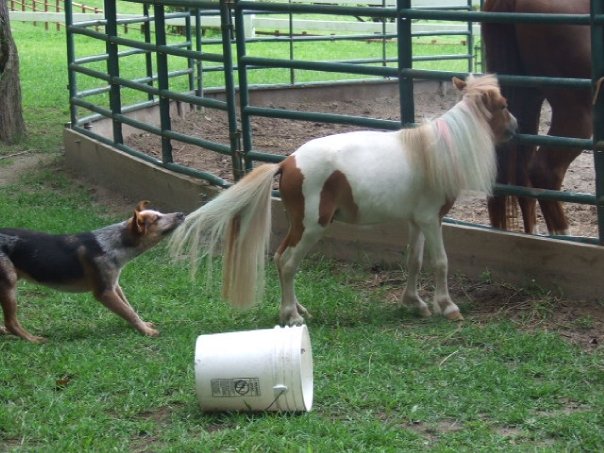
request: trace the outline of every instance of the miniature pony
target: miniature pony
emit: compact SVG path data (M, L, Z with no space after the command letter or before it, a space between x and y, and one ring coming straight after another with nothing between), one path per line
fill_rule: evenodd
M247 307L260 297L264 284L264 269L271 228L271 194L274 176L279 176L280 194L289 219L289 230L274 256L280 279L281 290L280 323L290 325L302 324L307 311L297 300L293 281L300 262L333 221L367 225L405 219L409 224L408 283L402 298L403 304L418 311L421 316L431 316L431 310L418 294L417 281L422 264L424 239L434 267L435 289L432 310L452 320L463 319L459 309L450 298L447 283L448 266L441 230L442 219L463 189L490 193L496 176L495 145L511 138L517 126L515 118L509 112L494 75L470 77L465 81L454 77L453 83L463 94L461 101L441 117L417 128L386 132L378 131L360 131L333 135L309 141L280 163L260 165L237 183L189 215L169 241L174 257L189 253L195 269L199 253L211 255L223 248L223 297L236 307Z

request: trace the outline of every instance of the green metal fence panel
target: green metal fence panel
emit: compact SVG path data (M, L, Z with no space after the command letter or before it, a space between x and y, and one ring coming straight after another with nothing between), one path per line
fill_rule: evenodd
M592 76L594 97L593 118L594 168L595 166L596 189L595 193L598 221L599 244L604 243L604 93L601 92L601 88L604 81L604 22L601 21L604 16L604 2L597 0L591 0L591 18L592 56Z
M590 87L594 90L594 140L524 135L516 137L521 142L535 144L553 144L593 150L596 173L596 194L581 194L506 186L496 186L497 193L596 205L598 214L600 243L604 235L604 96L600 93L604 72L603 26L604 20L604 0L591 0L591 15L486 13L472 10L470 1L464 6L447 10L435 8L413 9L411 0L397 0L396 7L317 5L310 3L279 3L244 0L205 1L201 0L126 0L141 5L142 13L139 19L118 19L115 1L105 0L105 20L73 24L71 4L66 6L67 46L71 118L71 127L89 136L99 139L87 126L97 118L109 118L112 123L112 137L100 139L139 158L145 154L124 144L122 126L126 125L159 136L162 144L161 160L145 155L147 161L227 187L230 183L208 172L188 168L173 162L172 141L189 143L230 157L235 181L251 169L255 161L276 162L284 158L254 148L252 121L254 116L350 125L388 130L413 126L415 122L414 81L420 79L445 81L454 76L464 77L474 67L472 24L487 21L534 23L567 23L591 26L592 38L593 72L591 79L550 78L513 75L500 75L501 84L524 86L556 86L571 89ZM252 73L270 68L284 68L289 74L288 87L300 86L298 71L318 71L322 73L338 73L370 79L391 79L399 85L400 121L328 113L287 110L251 105L250 98ZM466 54L437 56L443 60L468 59L468 72L441 71L417 69L417 62L434 58L414 55L413 38L430 33L413 33L412 22L419 20L460 21L468 25ZM297 36L293 27L293 17L301 14L372 17L384 24L388 21L396 21L396 34L387 34L385 24L381 36L355 34L336 36ZM170 116L170 104L175 101L190 104L200 109L216 109L226 113L228 120L228 143L219 143L173 131ZM379 56L335 61L301 60L295 54L295 44L341 40L366 40L371 38L380 39L382 46ZM286 14L291 23L287 36L269 37L251 37L246 28L249 14ZM280 43L288 46L289 58L276 58L249 54L249 47L259 43ZM101 55L76 57L75 37L86 37L103 43L106 51ZM128 113L152 105L159 107L160 124L156 127L134 119ZM144 73L135 77L124 76L120 71L122 60L144 55ZM223 78L224 101L207 96L206 78L217 73ZM202 37L201 18L205 15L220 16L219 37ZM175 42L166 33L168 20L184 19L184 42ZM143 40L121 36L118 25L126 22L143 26ZM144 100L124 105L123 90L130 90L144 95ZM80 88L78 76L96 80L101 86ZM172 81L186 79L186 91L172 88ZM385 44L390 40L396 40L395 53L389 56ZM109 106L97 104L95 98L109 95ZM173 68L171 62L177 58L185 60L184 68ZM91 66L99 62L106 62L106 71ZM179 11L169 13L167 7L176 7ZM93 30L93 26L104 28L104 32ZM206 51L220 45L220 51ZM454 36L460 32L442 32Z

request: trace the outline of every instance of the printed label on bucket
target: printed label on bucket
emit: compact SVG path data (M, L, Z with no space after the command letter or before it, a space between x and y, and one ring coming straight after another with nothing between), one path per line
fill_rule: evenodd
M239 397L243 396L250 397L256 397L261 396L259 378L232 378L222 379L211 379L211 385L212 397Z

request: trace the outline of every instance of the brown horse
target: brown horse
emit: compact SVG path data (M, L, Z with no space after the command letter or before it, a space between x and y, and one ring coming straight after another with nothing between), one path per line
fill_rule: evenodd
M482 23L482 33L486 56L486 71L501 74L579 78L591 78L591 59L590 30L588 26L557 24L520 24ZM518 119L520 134L537 134L542 103L547 100L551 106L552 118L548 135L578 138L589 138L592 133L591 93L589 89L545 87L508 87L502 88L502 94L507 97L510 110ZM570 164L581 153L582 149L544 145L539 147L509 143L498 148L498 177L497 182L545 189L560 190L564 176ZM585 14L590 12L590 0L486 0L482 9L487 12L548 13ZM539 203L550 234L569 234L568 223L560 202L540 200ZM509 197L492 197L488 203L490 221L494 227L508 229L506 202ZM534 233L536 222L536 199L519 197L518 201L522 212L525 232Z

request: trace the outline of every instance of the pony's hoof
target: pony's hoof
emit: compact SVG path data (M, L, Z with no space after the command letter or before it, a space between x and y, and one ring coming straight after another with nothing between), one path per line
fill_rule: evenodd
M432 316L432 313L428 307L423 307L416 310L418 314L421 318L427 318Z
M432 316L432 312L429 307L425 304L423 306L411 305L410 305L403 303L403 308L408 312L414 315L416 315L422 318L428 318Z
M454 311L452 312L447 314L446 317L448 320L455 321L463 321L464 319L460 311Z
M289 327L297 326L301 326L305 324L305 321L303 317L299 315L294 315L296 316L291 316L285 320L282 320L281 323L282 326L291 326Z

